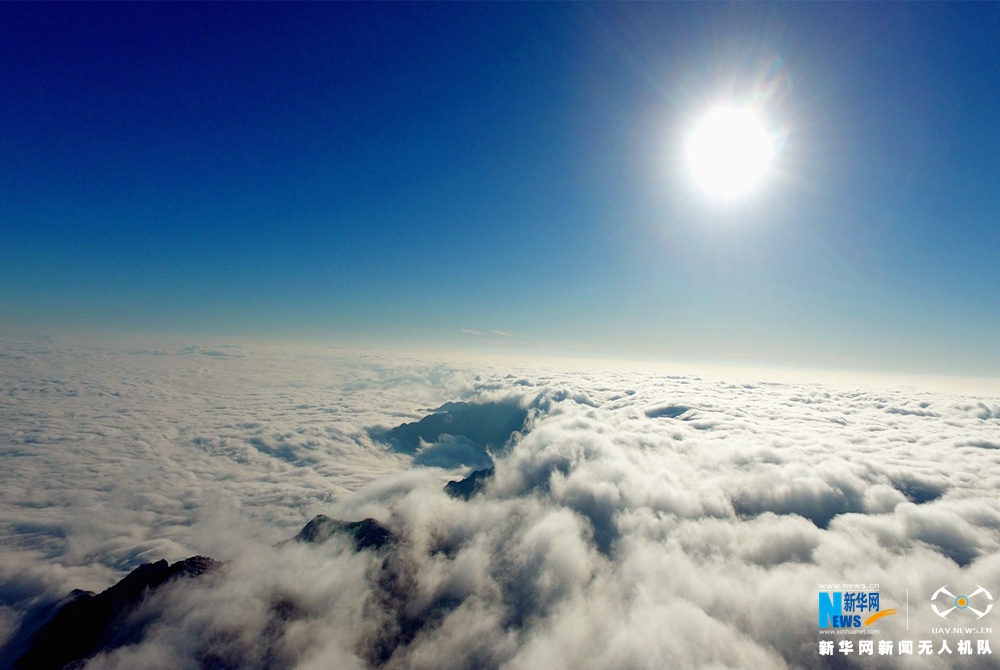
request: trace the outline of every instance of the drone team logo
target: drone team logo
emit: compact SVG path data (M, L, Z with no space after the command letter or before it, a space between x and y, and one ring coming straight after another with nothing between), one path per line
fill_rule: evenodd
M993 598L989 591L979 585L970 595L955 595L949 591L946 585L937 590L931 597L931 605L935 613L942 618L946 618L956 610L967 610L977 615L980 619L990 612L993 606ZM977 603L984 601L985 609L978 609L972 605L973 601ZM935 601L939 601L939 597L945 609L940 609ZM985 599L978 597L982 595Z

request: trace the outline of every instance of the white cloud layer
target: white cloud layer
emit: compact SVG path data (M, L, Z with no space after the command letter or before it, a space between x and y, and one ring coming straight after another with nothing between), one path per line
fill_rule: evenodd
M963 623L937 618L927 599L941 585L983 586L1000 597L1000 399L993 397L913 390L718 380L630 371L454 364L395 356L312 350L186 345L144 349L8 338L0 342L0 637L13 636L26 613L79 587L100 592L142 562L204 554L229 562L224 572L154 593L140 611L159 614L141 642L92 658L86 668L270 667L275 668L749 668L816 667L828 660L818 655L817 590L826 583L879 583L885 604L909 612L879 621L880 639L934 639L930 627ZM411 456L393 452L371 435L421 418L449 401L506 403L514 398L530 411L525 431L506 452L495 453L496 473L481 493L466 501L446 496L442 485L469 472L431 467L458 462L486 465L467 438L446 436ZM274 546L321 512L340 519L377 518L401 539L390 551L353 553L344 543ZM993 656L838 657L830 667L997 667ZM1000 635L986 636L1000 654Z

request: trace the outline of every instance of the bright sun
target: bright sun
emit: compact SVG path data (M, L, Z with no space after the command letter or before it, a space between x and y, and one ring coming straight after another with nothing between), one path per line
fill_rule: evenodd
M775 145L761 116L750 108L718 107L709 112L697 123L688 139L686 150L688 164L696 184L708 194L723 199L737 198L750 192L765 178L775 152Z

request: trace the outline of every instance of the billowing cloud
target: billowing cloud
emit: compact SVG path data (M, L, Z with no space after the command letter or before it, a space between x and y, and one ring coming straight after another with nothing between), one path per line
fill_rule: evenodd
M930 607L929 597L944 584L1000 592L999 404L996 398L904 389L876 389L522 365L503 368L344 352L182 344L128 349L6 339L0 382L0 441L5 467L0 476L0 633L13 640L29 616L78 588L101 591L143 562L202 554L225 561L225 569L152 592L133 616L146 623L140 639L90 658L85 668L233 667L248 668L509 668L814 667L819 666L994 667L991 654L890 656L818 655L817 592L824 583L878 583L885 604L908 613L879 621L880 640L941 640L930 628L947 624ZM320 513L343 520L377 519L398 539L389 545L361 550L336 537L317 545L284 542ZM446 494L444 484L493 465L465 497Z

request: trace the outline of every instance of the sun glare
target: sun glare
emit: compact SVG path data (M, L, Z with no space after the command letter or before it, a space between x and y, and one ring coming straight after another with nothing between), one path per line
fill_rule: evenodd
M694 128L687 142L686 155L691 174L696 184L709 195L725 199L735 198L750 193L764 178L775 152L775 145L761 116L750 108L717 107L706 114Z

